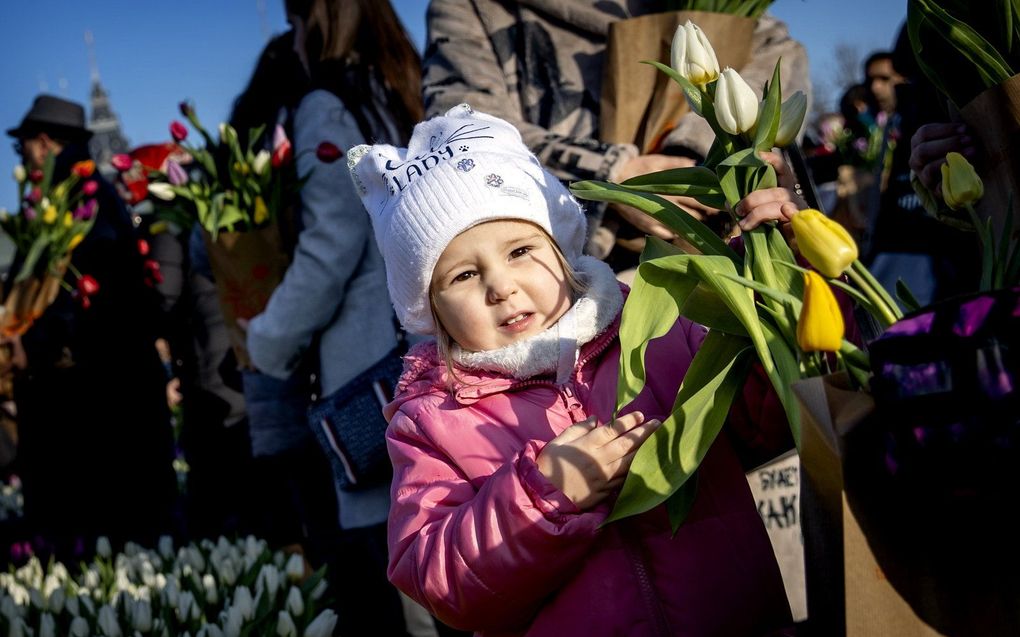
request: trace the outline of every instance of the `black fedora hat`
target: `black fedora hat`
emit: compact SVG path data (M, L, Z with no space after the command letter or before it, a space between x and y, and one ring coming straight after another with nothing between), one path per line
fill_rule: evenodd
M80 104L54 96L44 94L36 97L31 107L19 125L6 131L9 136L17 138L27 138L42 132L55 136L63 137L73 141L84 141L91 137L92 133L85 126L85 114L84 109Z

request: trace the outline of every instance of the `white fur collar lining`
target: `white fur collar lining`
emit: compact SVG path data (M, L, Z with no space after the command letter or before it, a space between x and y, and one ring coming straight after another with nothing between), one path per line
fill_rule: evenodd
M593 257L580 256L575 263L575 270L580 280L587 285L587 290L561 318L555 325L540 333L499 349L479 352L467 352L454 344L453 359L464 368L505 373L517 379L525 379L541 374L557 371L557 382L561 384L569 380L577 361L579 348L592 340L609 326L617 316L623 303L623 295L613 272L607 264Z

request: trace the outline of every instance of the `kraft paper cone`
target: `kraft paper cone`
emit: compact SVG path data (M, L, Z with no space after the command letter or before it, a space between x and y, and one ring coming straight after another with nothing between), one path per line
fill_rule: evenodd
M984 184L984 196L977 207L978 214L992 218L996 230L1002 231L1011 193L1014 200L1013 211L1016 216L1020 199L1020 73L999 85L984 91L960 110L962 117L980 139L984 154L982 161L978 168Z
M258 229L242 232L220 232L214 241L210 234L203 229L203 234L218 293L221 308L238 364L243 369L252 367L246 347L246 334L237 324L237 319L249 319L260 313L266 306L273 292L282 280L289 263L288 257L282 249L280 232L275 224Z
M742 68L749 59L755 19L713 12L691 11L678 11L643 16L615 22L610 25L604 66L600 118L600 140L612 143L635 143L643 154L657 152L666 136L689 110L682 92L674 81L653 66L640 63L644 60L657 60L668 65L673 36L678 26L690 20L702 29L712 44L721 67Z
M70 259L66 258L53 266L54 273L46 272L43 276L35 275L13 284L3 304L3 311L0 315L0 332L7 336L16 336L24 334L55 300L61 289L61 284L67 269Z

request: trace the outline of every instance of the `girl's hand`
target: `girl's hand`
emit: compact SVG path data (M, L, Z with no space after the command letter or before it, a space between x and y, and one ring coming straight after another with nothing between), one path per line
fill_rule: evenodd
M788 222L799 210L808 207L803 198L796 194L796 177L788 167L780 154L772 152L760 152L761 159L772 165L776 173L779 187L752 192L739 203L735 210L738 216L743 218L738 224L742 231L748 231L767 221Z
M941 174L940 167L946 160L946 154L953 151L960 153L973 163L977 155L975 143L966 126L961 124L939 123L922 125L911 138L911 150L909 165L923 185L932 193L941 199Z
M644 421L644 416L639 412L633 412L605 426L598 426L594 417L569 427L547 444L537 457L538 470L560 490L581 510L588 510L602 502L620 487L628 472L635 453L645 439L662 424L659 420Z

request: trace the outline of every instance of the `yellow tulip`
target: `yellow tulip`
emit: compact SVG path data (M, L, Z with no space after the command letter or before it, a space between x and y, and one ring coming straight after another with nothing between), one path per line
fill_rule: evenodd
M69 243L68 249L72 250L80 244L84 237L84 235L80 233L74 235L71 239Z
M972 165L960 154L956 152L951 152L946 155L947 163L941 166L943 199L949 208L958 210L979 200L983 195L983 183Z
M66 194L67 188L64 182L62 182L55 187L53 192L54 198L58 199L63 199Z
M844 332L843 317L835 297L828 283L817 272L809 271L804 276L804 290L802 310L797 325L797 344L803 352L825 351L834 352L840 349Z
M63 224L65 228L70 228L73 224L73 218L71 212L66 212L63 218Z
M793 216L791 223L796 238L798 250L818 271L830 278L834 278L842 274L858 257L858 249L854 240L842 225L826 216L818 210L806 209Z
M250 171L249 165L244 162L235 162L234 165L235 172L243 176L247 176Z
M58 215L56 207L50 204L45 210L43 216L43 221L48 224L52 224L56 222Z
M262 197L260 196L256 196L254 206L254 221L256 225L261 224L267 220L269 215L267 207Z

